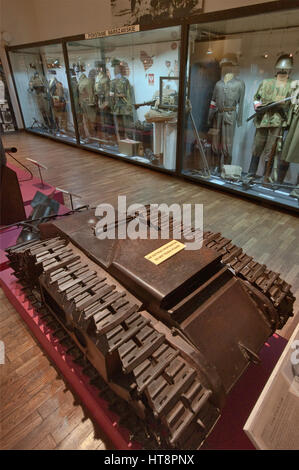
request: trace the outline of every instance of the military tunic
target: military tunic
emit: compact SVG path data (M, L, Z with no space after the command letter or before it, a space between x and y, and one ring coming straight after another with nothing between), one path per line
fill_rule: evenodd
M232 153L234 133L236 124L240 127L242 124L243 108L245 89L245 83L240 79L233 77L232 79L227 81L223 80L218 81L215 86L210 107L208 120L211 125L212 123L212 149L215 154L219 155L219 159L223 155L225 164L230 164L232 159Z
M110 79L104 74L100 74L96 77L95 84L95 93L97 97L99 110L100 109L104 109L110 105Z
M76 113L78 113L80 109L79 100L79 95L78 82L76 77L74 76L72 76L70 80L71 86L74 102Z
M83 122L82 110L79 103L79 90L77 78L73 75L71 78L71 87L76 115L79 131L80 136L85 137L85 134Z
M98 107L97 116L97 128L99 132L106 132L106 125L112 125L111 111L110 102L111 101L110 94L110 80L108 76L104 73L100 73L96 78L95 83L95 92L97 100Z
M87 77L84 73L80 76L78 84L79 98L79 103L81 107L83 114L85 123L88 130L91 135L94 135L95 131L96 111L95 103L94 86L94 80Z
M286 82L280 82L275 78L271 79L266 79L260 84L258 89L254 97L255 103L260 101L263 106L272 102L277 102L282 100L287 97L291 96L291 80L287 80ZM289 107L290 103L287 102L281 105L283 113L278 112L277 109L273 108L259 116L256 117L254 123L257 128L282 127L287 127L287 114ZM283 114L285 113L285 119Z
M111 105L112 111L116 118L115 127L117 138L125 138L127 130L132 128L133 124L133 99L131 90L131 86L129 81L125 76L121 76L116 78L111 81L111 89L110 93L111 99Z
M29 82L29 90L35 92L36 99L38 108L42 116L45 126L49 129L53 129L53 120L51 111L50 100L50 96L47 89L47 84L38 74L34 74L31 78Z
M265 163L274 158L276 152L281 150L282 140L282 129L287 127L287 115L290 103L288 102L281 105L281 113L275 107L255 118L256 133L254 138L253 153L250 165L249 172L250 175L255 175L257 170L260 158L262 154L264 155ZM291 80L288 79L286 82L279 82L276 77L271 79L265 79L260 85L254 97L254 104L260 103L265 105L275 101L280 101L291 95Z
M133 111L133 102L131 90L131 86L129 81L126 77L122 76L114 79L111 82L112 111L118 115L131 115Z
M66 106L66 102L64 94L63 84L55 78L49 82L49 88L50 94L52 98L52 102L55 119L58 130L67 130L67 119Z

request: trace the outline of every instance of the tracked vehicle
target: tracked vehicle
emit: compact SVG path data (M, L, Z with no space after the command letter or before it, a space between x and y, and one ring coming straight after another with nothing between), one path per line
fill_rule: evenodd
M67 217L40 225L41 239L8 248L8 257L17 277L39 295L42 302L52 313L113 391L129 404L148 430L152 430L162 448L198 449L216 423L230 391L250 363L259 361L258 354L266 340L277 329L282 328L292 314L294 299L290 286L275 273L258 263L219 233L205 232L203 246L195 252L181 249L156 265L152 261L152 253L170 253L175 246L174 229L184 230L180 222L170 219L170 235L168 241L159 237L162 227L169 221L164 213L154 221L147 211L146 217L136 216L147 228L157 232L157 239L100 239L94 234L98 219L90 209ZM120 223L128 224L132 219L117 220L104 230L115 230Z

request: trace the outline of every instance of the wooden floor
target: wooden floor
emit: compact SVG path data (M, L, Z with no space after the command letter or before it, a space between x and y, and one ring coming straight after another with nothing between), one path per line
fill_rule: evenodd
M81 404L69 389L67 385L43 352L39 345L32 336L27 326L22 320L6 298L2 290L0 290L0 337L5 345L5 364L0 366L0 449L81 449L113 449L113 445L108 441L103 431L98 428L88 416Z
M294 293L299 299L299 221L297 216L189 182L111 158L20 132L3 138L5 146L15 146L19 149L16 157L36 174L36 168L25 159L29 157L39 161L49 167L44 176L46 181L57 187L64 188L82 196L80 203L85 202L94 206L101 202L117 203L117 195L126 195L128 204L135 202L144 203L204 203L204 229L218 231L244 248L246 252L275 271L279 272L286 281L292 284ZM6 350L6 365L0 365L0 432L2 449L113 449L111 444L85 413L80 403L74 404L75 398L42 351L17 313L0 291L0 339L4 341ZM297 316L279 333L288 339L298 320ZM297 299L295 307L297 313L299 304Z

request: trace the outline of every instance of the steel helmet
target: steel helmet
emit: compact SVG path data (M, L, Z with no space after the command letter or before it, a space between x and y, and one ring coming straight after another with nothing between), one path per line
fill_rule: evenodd
M281 55L278 59L275 66L276 69L279 70L291 71L293 67L293 58L288 54L283 54L285 55Z

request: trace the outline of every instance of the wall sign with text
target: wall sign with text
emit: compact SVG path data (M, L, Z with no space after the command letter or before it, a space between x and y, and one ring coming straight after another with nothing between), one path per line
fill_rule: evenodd
M93 39L110 36L115 35L125 34L135 32L139 32L140 30L140 26L138 25L131 25L127 26L119 27L115 28L111 28L107 30L101 31L99 32L85 33L85 39Z

